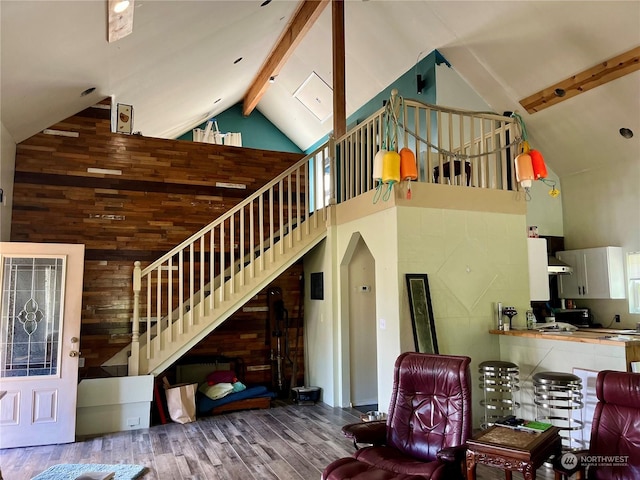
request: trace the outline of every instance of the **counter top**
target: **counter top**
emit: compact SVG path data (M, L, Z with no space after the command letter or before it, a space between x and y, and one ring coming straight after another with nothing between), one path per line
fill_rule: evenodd
M581 329L571 332L556 331L550 332L542 332L538 330L518 329L512 329L507 331L501 330L490 330L489 333L499 335L534 338L537 339L556 340L596 344L619 346L629 346L640 347L640 335L627 333L630 330L622 330L598 328L592 328L588 329Z

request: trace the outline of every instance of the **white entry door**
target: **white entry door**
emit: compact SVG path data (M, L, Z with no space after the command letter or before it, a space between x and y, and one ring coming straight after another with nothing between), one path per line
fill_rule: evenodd
M84 262L84 245L12 243L0 243L0 414L0 448L8 448L74 442L75 436L79 344Z

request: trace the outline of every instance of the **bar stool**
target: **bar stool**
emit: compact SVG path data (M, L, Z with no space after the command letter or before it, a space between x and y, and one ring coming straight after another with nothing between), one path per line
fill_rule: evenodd
M520 407L520 403L515 400L514 393L520 391L519 382L519 367L514 363L503 361L492 360L483 362L479 364L480 382L480 387L485 395L479 404L484 407L484 421L480 427L484 429L490 427L498 420L508 415L515 415L515 409Z
M584 447L584 434L582 384L580 377L572 374L560 372L540 372L533 375L534 397L534 403L536 407L536 420L550 423L560 428L563 439L563 450L568 451L576 450ZM571 434L579 430L579 440ZM579 413L579 419L575 417L574 412Z

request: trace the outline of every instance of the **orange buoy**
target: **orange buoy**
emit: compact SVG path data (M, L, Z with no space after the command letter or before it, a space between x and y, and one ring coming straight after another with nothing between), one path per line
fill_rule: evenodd
M399 152L400 158L400 176L402 181L412 180L416 180L418 177L416 158L412 150L404 146Z
M528 152L531 158L533 171L534 175L534 181L542 178L546 178L548 174L544 159L541 153L537 150L532 149Z

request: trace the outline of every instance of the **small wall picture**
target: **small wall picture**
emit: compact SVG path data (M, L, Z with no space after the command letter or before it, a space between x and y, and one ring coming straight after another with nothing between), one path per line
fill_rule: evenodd
M133 106L124 104L117 104L117 132L120 133L131 134L133 127Z

